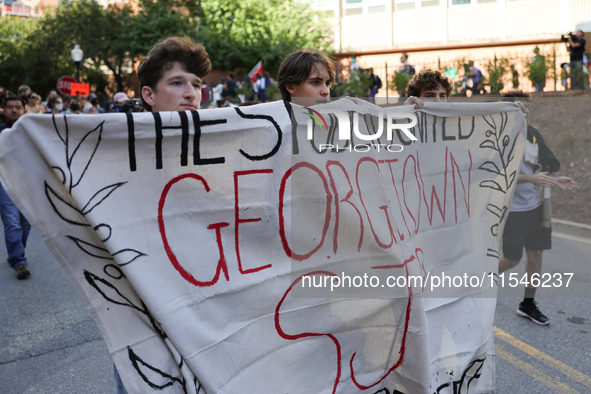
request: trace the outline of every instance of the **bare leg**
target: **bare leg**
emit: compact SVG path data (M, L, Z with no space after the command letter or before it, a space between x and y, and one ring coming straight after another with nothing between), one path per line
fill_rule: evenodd
M542 251L534 250L526 251L527 257L527 261L525 269L526 275L527 273L527 278L530 283L525 289L524 299L533 299L537 288L531 285L531 279L533 274L537 274L538 278L539 278L541 274L542 258Z
M499 274L505 271L514 267L518 264L520 260L512 260L508 259L503 256L499 259L499 268L498 270ZM528 262L529 260L529 254L528 256Z

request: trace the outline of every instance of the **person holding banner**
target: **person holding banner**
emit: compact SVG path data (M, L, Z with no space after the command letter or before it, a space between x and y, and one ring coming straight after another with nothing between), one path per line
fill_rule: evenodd
M575 182L570 178L562 176L558 177L551 175L559 170L560 162L546 144L537 128L528 124L525 153L521 164L516 186L504 230L502 247L503 253L499 261L499 274L514 267L520 262L525 247L527 259L525 270L525 289L524 298L516 311L518 315L529 319L538 325L549 325L549 318L542 313L534 301L534 297L538 286L534 283L540 282L543 250L551 250L551 213L549 193L550 187L555 186L563 190L571 190L575 188ZM517 97L527 100L528 94L520 92L514 92L503 95L510 98ZM524 112L526 119L529 112L526 105Z
M426 68L422 70L411 79L406 89L406 94L408 98L404 103L406 105L415 105L415 109L423 109L424 101L435 102L447 102L447 100L450 96L452 91L452 85L448 78L438 70L434 70Z
M321 52L302 49L288 55L279 68L277 79L278 86L283 100L306 106L311 106L317 104L329 102L330 86L334 84L335 78L335 68L334 64L327 55Z
M138 70L142 103L149 112L195 110L200 108L202 79L211 72L211 63L203 45L195 43L188 38L171 37L160 43L156 44L144 59ZM116 367L114 367L114 374L117 394L127 394L126 390Z
M160 43L156 44L144 59L138 70L142 103L149 112L195 110L200 108L202 79L211 72L211 63L203 45L195 43L188 38L171 37Z

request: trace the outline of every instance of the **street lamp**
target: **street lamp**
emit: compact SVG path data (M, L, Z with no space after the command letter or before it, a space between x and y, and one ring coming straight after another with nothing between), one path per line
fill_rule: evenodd
M83 52L77 43L74 48L71 52L71 56L76 66L76 79L78 83L80 81L79 77L80 65L83 58Z

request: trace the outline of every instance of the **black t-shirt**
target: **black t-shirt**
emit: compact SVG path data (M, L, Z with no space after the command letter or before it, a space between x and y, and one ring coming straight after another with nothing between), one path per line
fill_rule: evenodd
M577 47L571 47L570 62L576 61L582 61L583 59L583 55L585 51L585 48L586 40L583 38L577 40L573 40L573 43L577 43L580 45Z
M230 97L235 98L236 96L236 84L234 80L230 79L229 78L226 82L224 91L222 92L222 96L225 97Z

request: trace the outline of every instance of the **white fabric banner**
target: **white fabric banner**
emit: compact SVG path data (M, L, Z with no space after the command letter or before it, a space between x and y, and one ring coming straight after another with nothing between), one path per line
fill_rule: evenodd
M509 103L469 104L428 104L419 113L407 106L383 108L362 102L343 100L310 108L278 102L247 107L180 112L65 116L27 115L0 135L0 172L2 184L88 300L129 393L468 393L494 392L493 325L500 232L516 180L524 145L525 120L517 105ZM349 124L351 140L341 139L345 122Z

